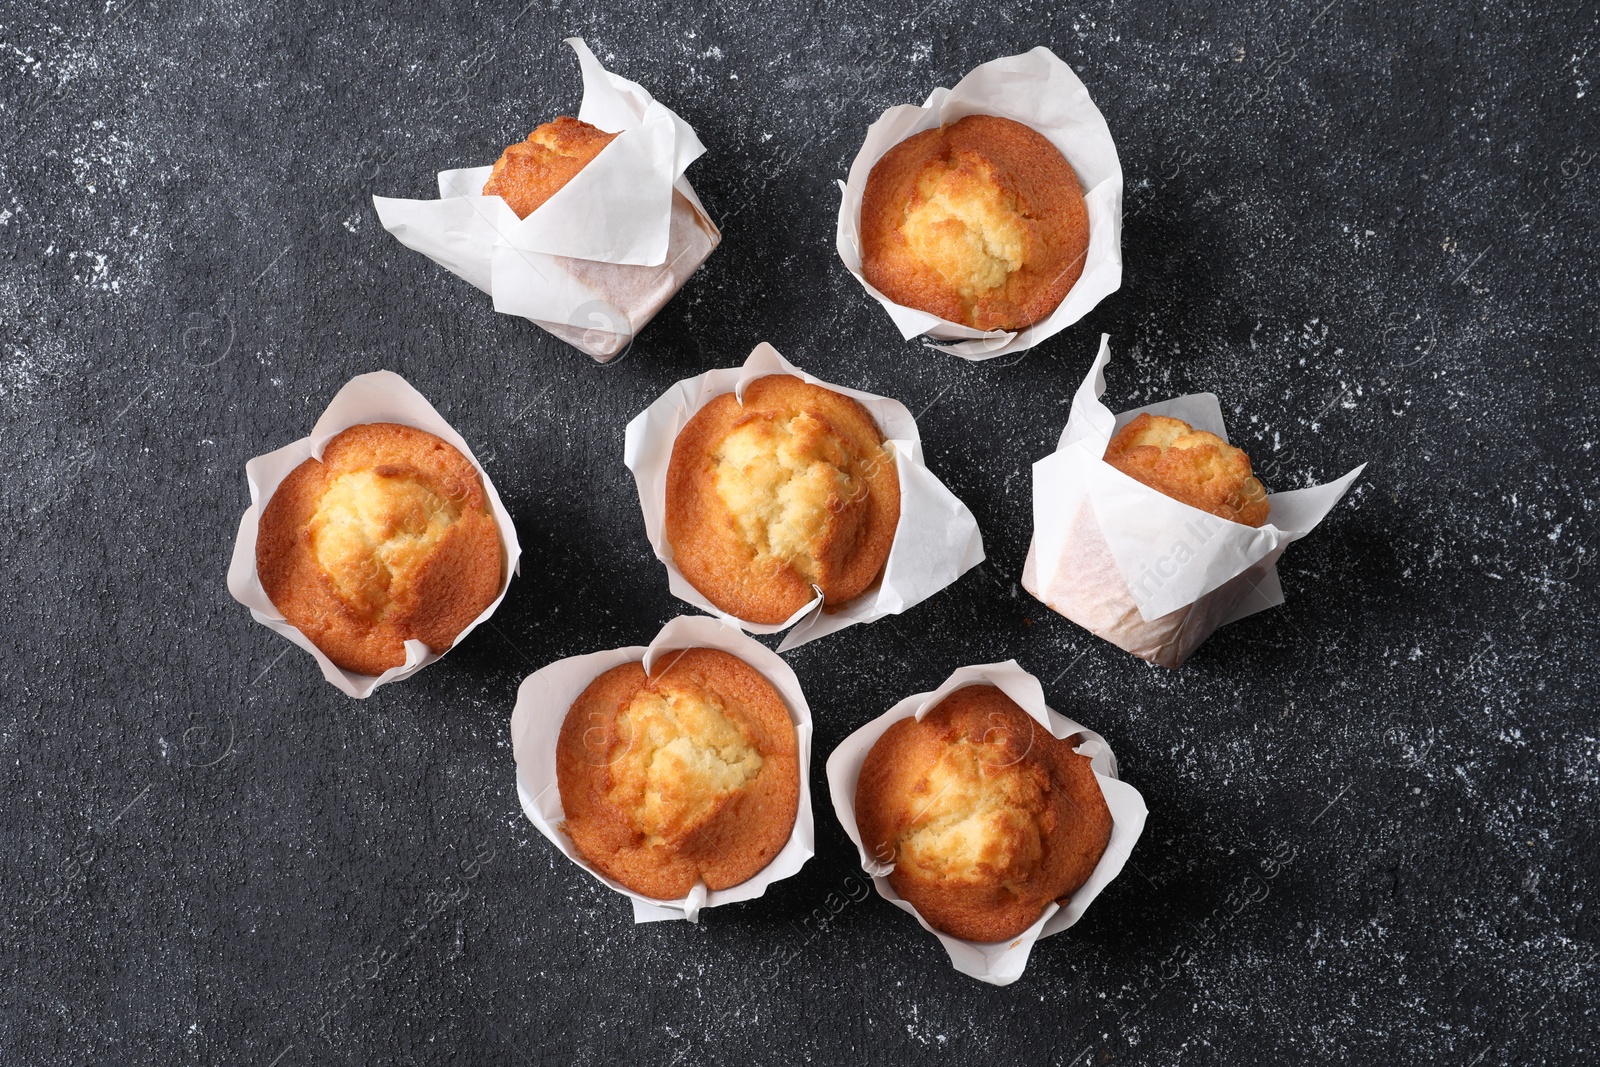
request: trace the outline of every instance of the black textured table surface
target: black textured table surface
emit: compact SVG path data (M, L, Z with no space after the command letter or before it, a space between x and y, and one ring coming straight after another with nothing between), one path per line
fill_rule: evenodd
M1596 1034L1596 496L1597 21L1592 6L1332 3L808 4L461 5L415 13L132 1L0 8L0 404L5 428L0 523L0 899L0 1061L11 1064L1031 1062L1056 1064L1333 1061L1492 1065L1590 1061ZM518 809L507 723L518 681L554 658L647 641L681 606L648 549L622 450L624 423L674 380L737 363L762 339L821 378L897 397L918 414L929 465L977 514L990 561L906 615L851 629L787 654L814 707L817 856L760 900L710 911L701 923L633 924L627 904L559 855ZM990 59L1041 44L1071 63L1108 117L1127 177L1122 291L1027 356L971 365L902 340L834 254L836 187L871 120ZM1071 931L1040 944L1022 981L998 990L955 973L937 942L866 886L829 803L822 761L847 732L960 665L1014 658L1041 678L1052 704L1108 736L1152 813L1131 865ZM344 380L380 367L405 374L476 448L518 523L524 568L497 615L435 667L358 703L323 682L309 657L254 623L223 587L252 457L303 435ZM1101 332L1112 334L1111 408L1211 389L1273 489L1308 484L1371 463L1352 495L1281 566L1288 604L1221 631L1179 672L1151 668L1051 614L1017 586L1030 529L1030 465L1052 447ZM580 98L569 34L691 121L710 150L689 174L726 240L619 364L601 368L401 245L378 226L370 195L430 196L438 169L480 164Z

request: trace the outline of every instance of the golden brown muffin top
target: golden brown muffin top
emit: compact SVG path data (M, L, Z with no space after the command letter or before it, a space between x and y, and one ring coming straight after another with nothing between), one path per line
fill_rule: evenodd
M863 197L861 224L864 278L891 300L975 328L1017 330L1042 320L1055 310L1082 272L1088 247L1088 213L1074 169L1048 139L1026 125L996 116L972 115L950 125L916 134L890 149L872 168Z
M857 824L864 848L882 862L895 864L889 882L932 926L954 936L982 942L1003 941L1029 928L1051 901L1067 899L1088 880L1110 839L1111 817L1088 757L1073 752L1074 742L1058 740L994 685L974 685L955 690L919 720L909 717L893 724L867 754L856 789Z
M701 879L712 889L731 888L757 873L775 857L790 836L798 809L799 772L797 739L782 698L763 676L736 657L719 650L696 648L664 654L648 677L640 663L622 664L598 676L569 708L557 743L557 775L565 816L564 829L582 856L596 868L634 891L659 899L680 899Z
M404 641L414 638L441 652L496 598L503 574L503 549L478 474L464 455L436 436L403 424L377 423L352 426L328 441L321 459L307 459L287 476L264 507L258 524L257 571L264 588L277 609L340 667L373 676L405 662Z
M1254 477L1248 455L1211 432L1196 431L1184 420L1141 413L1111 439L1104 454L1105 461L1124 473L1170 497L1217 516L1252 527L1261 527L1267 520L1271 506L1262 483Z
M608 800L627 813L647 844L679 845L705 823L715 810L761 770L762 756L745 738L714 692L665 680L652 688L642 689L618 712Z
M899 520L899 482L892 452L869 413L852 398L787 375L771 375L750 382L741 401L731 393L716 397L691 419L676 439L666 481L666 533L676 564L687 580L714 604L738 618L760 623L781 623L815 597L813 586L822 590L827 610L833 610L869 589L882 574Z
M575 118L562 116L536 128L525 141L508 146L495 164L481 193L500 196L520 218L525 218L557 192L617 136Z

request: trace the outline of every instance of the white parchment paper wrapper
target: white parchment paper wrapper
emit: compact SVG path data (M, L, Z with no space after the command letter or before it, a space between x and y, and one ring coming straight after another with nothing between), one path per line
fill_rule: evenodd
M1136 656L1175 668L1218 627L1283 602L1275 564L1287 545L1309 533L1344 495L1366 464L1331 483L1269 495L1269 523L1257 529L1222 519L1169 497L1116 470L1101 458L1111 437L1141 412L1178 418L1227 440L1220 404L1213 393L1192 394L1114 415L1099 400L1105 389L1104 369L1110 359L1109 336L1103 336L1095 362L1078 390L1056 452L1034 464L1034 536L1024 570L1023 587L1054 610Z
M372 198L382 225L406 246L421 252L493 297L496 311L524 317L603 362L613 358L646 325L720 242L720 236L683 173L705 150L692 128L637 84L606 71L581 38L569 38L583 71L584 97L578 118L619 136L535 212L520 220L501 197L481 195L493 165L440 172L438 200Z
M1000 58L974 68L952 89L936 88L921 106L903 105L889 108L872 124L843 184L837 227L837 248L844 265L885 309L906 340L918 335L956 343L932 346L974 362L1028 349L1078 321L1106 296L1119 289L1122 273L1121 242L1123 174L1109 127L1080 80L1067 64L1042 45L1020 55ZM955 122L970 114L996 115L1023 123L1045 136L1072 165L1085 192L1091 237L1082 274L1052 315L1018 332L981 331L892 301L868 283L862 272L860 213L867 181L874 164L894 146L914 134Z
M496 610L520 564L520 547L514 525L492 482L466 442L415 388L399 375L386 370L356 376L340 389L318 420L309 436L270 453L255 457L245 465L252 503L242 516L227 579L230 594L249 609L254 619L312 654L326 679L347 695L365 699L380 685L408 677L442 657L419 640L406 641L406 663L376 676L356 674L338 667L305 635L278 612L260 582L256 570L256 546L260 514L284 478L308 458L321 459L327 441L353 425L384 422L404 424L434 434L459 450L476 468L501 539L503 554L502 582L498 596L455 640L458 645Z
M1047 707L1039 680L1011 660L1002 663L961 667L934 692L912 695L847 737L830 755L825 767L834 809L847 835L856 844L863 869L872 876L879 895L915 917L923 928L938 937L958 971L988 983L1004 987L1022 975L1035 942L1074 926L1097 896L1120 873L1143 829L1148 813L1140 792L1119 780L1115 756L1103 737ZM1059 740L1080 734L1082 741L1074 750L1089 757L1114 823L1109 844L1088 881L1063 904L1051 903L1028 930L1007 942L981 943L953 937L931 927L911 904L898 896L887 876L894 869L868 853L861 841L855 810L856 785L868 752L894 722L910 716L920 719L951 692L974 684L992 684L1004 692Z
M696 922L702 909L761 897L772 883L794 875L814 853L814 827L809 780L812 719L796 675L780 657L734 627L712 618L683 616L670 621L648 646L633 646L559 660L530 675L521 683L510 725L516 763L518 794L523 810L539 831L569 858L603 884L632 900L636 923L680 918ZM684 899L665 901L642 896L600 873L581 857L561 826L564 818L556 770L557 741L564 718L574 701L600 673L625 663L642 661L646 671L674 651L695 647L716 648L734 655L761 673L781 694L796 730L800 773L799 807L791 838L769 865L749 880L731 888L711 891L701 882Z
M717 370L677 383L627 425L624 460L636 479L647 534L655 554L667 567L671 592L678 598L751 633L772 634L793 626L778 650L786 651L848 626L903 612L945 587L985 558L980 533L972 513L925 466L915 420L907 408L896 400L834 385L810 376L784 359L770 344L759 343L741 368ZM717 396L731 391L740 397L751 380L783 373L854 398L869 411L894 451L901 495L901 515L881 583L835 612L823 613L821 595L785 622L773 625L748 622L722 612L688 582L675 565L665 531L666 477L674 444L680 431L703 406Z

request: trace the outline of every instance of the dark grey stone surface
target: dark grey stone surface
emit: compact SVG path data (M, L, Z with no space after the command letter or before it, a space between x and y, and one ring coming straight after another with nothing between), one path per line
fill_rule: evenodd
M1596 1028L1596 462L1597 16L1593 5L1297 3L826 3L441 6L111 3L0 6L0 558L0 1062L18 1064L1029 1062L1059 1064L1349 1061L1492 1065L1593 1062ZM814 705L818 855L799 876L699 924L632 925L626 905L564 860L519 813L506 725L518 680L554 658L646 640L680 608L648 550L621 452L624 422L675 379L738 362L761 339L824 378L898 397L919 413L929 462L979 516L991 562L907 615L821 640L789 655ZM819 923L813 911L863 878L829 805L821 763L840 738L905 694L935 686L955 666L1010 657L1039 675L1053 704L1107 735L1153 812L1131 866L1073 931L1040 945L1022 982L995 990L954 973L934 940L874 895ZM1020 358L972 366L902 341L833 253L835 189L870 120L993 57L1046 43L1078 70L1111 123L1127 176L1124 288L1081 323ZM408 376L477 448L519 524L525 568L493 622L420 677L352 702L228 597L222 579L246 493L244 460L301 435L347 377L384 366ZM1117 408L1213 389L1274 489L1372 464L1349 499L1285 560L1287 606L1222 631L1179 673L1150 668L1045 611L1016 586L1029 533L1030 464L1050 448L1102 330L1118 350L1106 400ZM579 101L570 34L690 119L711 151L690 173L725 244L619 364L603 369L487 300L380 230L369 194L428 196L437 169L492 161L501 146Z

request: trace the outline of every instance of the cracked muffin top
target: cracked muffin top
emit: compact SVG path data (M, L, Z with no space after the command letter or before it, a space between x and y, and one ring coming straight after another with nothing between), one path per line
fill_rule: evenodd
M715 397L686 424L674 443L666 484L665 532L677 567L690 583L720 609L748 622L782 623L822 592L825 610L834 610L871 588L883 573L899 520L900 500L898 474L892 451L870 414L854 399L789 375L770 375L749 383L741 400L731 392Z
M1075 741L1058 739L995 686L973 685L953 691L919 720L911 716L893 724L868 752L856 788L856 819L862 843L868 854L895 867L888 877L894 888L930 925L953 936L981 942L1003 941L1027 930L1051 901L1065 901L1088 880L1109 842L1112 824L1109 809L1086 756L1074 752Z
M405 640L416 639L440 653L496 598L503 575L503 548L476 469L456 448L432 434L398 423L353 425L327 442L321 459L306 459L282 481L260 514L256 555L258 577L275 607L342 669L373 676L405 663Z
M565 816L564 829L581 855L598 870L634 891L659 900L682 899L699 880L712 890L741 884L769 864L787 842L797 817L799 794L798 746L794 727L779 692L760 673L729 652L696 647L663 654L648 676L640 662L618 665L595 678L568 710L557 742L557 778Z
M1082 273L1089 244L1088 213L1081 186L1071 165L1050 141L1027 125L996 116L972 115L946 126L921 132L895 145L872 167L863 196L860 223L864 279L891 300L976 329L1018 330L1042 320L1055 310Z
M1248 455L1211 432L1196 431L1184 420L1141 413L1111 439L1102 458L1115 468L1163 494L1227 520L1260 528L1268 520L1270 504L1263 485L1253 474Z

